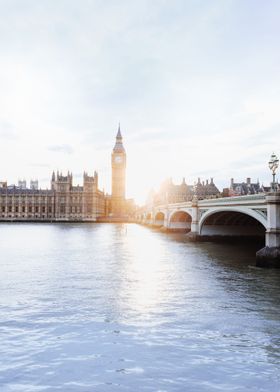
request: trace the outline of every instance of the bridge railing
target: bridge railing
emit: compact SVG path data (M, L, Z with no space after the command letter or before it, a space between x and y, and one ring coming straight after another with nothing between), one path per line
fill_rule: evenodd
M214 199L209 199L199 200L198 202L198 206L200 206L212 204L214 205L219 204L233 204L237 202L240 204L244 203L246 204L249 202L257 202L257 203L261 202L265 202L266 198L266 194L264 193L260 193L262 194L250 195L238 196L226 197Z
M154 206L153 209L157 211L169 209L175 209L180 206L180 207L184 207L188 208L192 206L192 202L187 201L187 202L172 203L168 203Z
M237 204L242 205L244 202L244 205L253 204L266 204L266 193L262 193L260 194L250 195L215 198L199 200L197 201L198 207L202 207L222 205L226 205L230 204L232 205ZM154 211L158 212L163 211L169 210L173 211L177 209L187 208L191 208L194 202L191 201L185 201L187 202L173 203L167 203L153 206L149 208L149 212Z

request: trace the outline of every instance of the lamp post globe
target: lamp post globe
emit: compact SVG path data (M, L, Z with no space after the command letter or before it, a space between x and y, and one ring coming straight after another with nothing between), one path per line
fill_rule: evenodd
M272 191L275 191L276 187L275 186L275 179L276 171L279 165L279 160L276 155L277 154L273 153L272 154L268 163L269 167L269 168L272 172L273 179L272 184Z

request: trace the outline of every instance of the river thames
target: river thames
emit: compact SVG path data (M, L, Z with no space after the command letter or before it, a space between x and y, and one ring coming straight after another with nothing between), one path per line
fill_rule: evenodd
M280 391L280 271L255 268L255 250L245 245L202 243L197 244L185 242L184 235L164 234L139 225L97 224L0 224L0 231L0 388L1 392L24 391L130 392L151 391L155 392L236 391Z

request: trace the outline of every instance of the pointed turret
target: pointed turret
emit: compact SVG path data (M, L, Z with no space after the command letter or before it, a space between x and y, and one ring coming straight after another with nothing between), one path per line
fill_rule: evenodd
M120 128L120 124L119 122L118 132L116 138L118 139L122 139L121 131Z
M125 150L123 146L122 139L121 131L120 127L120 123L119 122L118 133L117 131L116 141L113 151L114 152L125 152Z
M98 175L97 171L94 171L94 180L96 188L97 190L98 188Z

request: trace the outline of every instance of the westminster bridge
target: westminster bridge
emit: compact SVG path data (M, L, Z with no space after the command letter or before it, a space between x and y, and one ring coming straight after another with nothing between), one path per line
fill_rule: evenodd
M204 200L198 200L195 198L191 201L178 203L157 205L148 207L147 205L137 217L137 221L140 223L163 229L167 231L183 231L188 233L187 235L190 240L200 240L204 238L210 239L228 237L265 237L265 247L257 252L257 265L262 266L275 266L280 267L280 192L272 192L272 193L210 199Z

